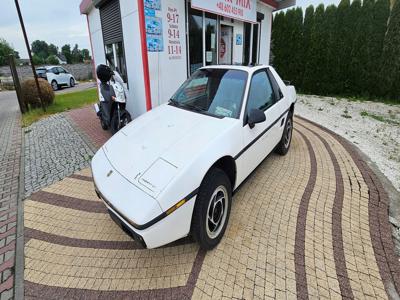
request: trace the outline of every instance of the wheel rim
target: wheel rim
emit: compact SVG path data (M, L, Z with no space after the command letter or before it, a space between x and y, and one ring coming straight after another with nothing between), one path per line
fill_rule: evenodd
M56 82L53 82L52 85L53 89L56 90L58 89L58 86Z
M70 81L70 85L73 86L74 86L74 80L72 78Z
M226 187L222 186L217 187L212 195L208 205L207 213L206 218L206 228L207 234L209 238L214 239L219 236L224 226L226 220L228 209L228 193Z
M288 148L290 144L292 136L292 129L293 131L292 121L290 117L287 122L286 129L285 137L284 142L285 148Z

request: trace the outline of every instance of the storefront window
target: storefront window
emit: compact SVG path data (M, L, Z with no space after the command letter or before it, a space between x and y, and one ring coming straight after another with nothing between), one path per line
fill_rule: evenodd
M189 52L190 70L190 74L193 74L195 71L203 66L203 12L190 8L189 9Z
M205 14L205 26L206 54L206 65L213 65L217 64L217 16L212 14Z
M107 63L110 67L112 69L116 71L120 74L124 81L125 82L127 82L127 72L123 43L121 42L111 44L107 44L105 47L106 59Z
M253 38L252 53L252 57L251 64L254 65L258 64L258 60L259 44L259 30L260 28L259 23L253 25Z
M249 23L244 23L244 39L243 58L243 64L245 65L249 65L250 61L250 52L251 34L251 26L253 26Z

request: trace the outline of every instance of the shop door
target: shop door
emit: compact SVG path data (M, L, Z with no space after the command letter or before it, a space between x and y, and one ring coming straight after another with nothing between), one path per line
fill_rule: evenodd
M221 64L230 65L232 64L233 52L233 26L225 25L221 24L220 40L219 55L219 63Z

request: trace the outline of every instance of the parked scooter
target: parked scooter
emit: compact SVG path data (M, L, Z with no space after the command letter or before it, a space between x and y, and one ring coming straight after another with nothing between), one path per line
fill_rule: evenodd
M132 119L130 114L126 109L126 96L121 76L116 71L112 71L109 66L101 64L97 67L96 71L98 79L101 81L100 86L100 99L99 103L94 105L96 113L100 120L103 130L111 129L113 135L133 120Z

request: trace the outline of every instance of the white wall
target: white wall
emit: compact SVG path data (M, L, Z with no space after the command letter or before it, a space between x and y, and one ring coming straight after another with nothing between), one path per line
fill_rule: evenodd
M100 15L99 10L95 9L92 9L88 15L89 25L90 32L93 50L93 56L96 66L100 64L104 64L105 62L105 54L102 31L101 30L101 26Z
M127 108L128 110L134 118L146 112L146 101L142 59L141 40L139 25L139 18L137 5L137 1L129 0L120 0L120 7L121 11L124 40L124 46L126 59L129 93L128 91Z
M244 39L243 41L244 35L244 26L243 22L236 20L234 22L234 26L233 47L234 51L233 52L233 62L234 64L237 63L241 64L243 61L243 51ZM236 45L236 36L237 34L241 34L242 36L242 45Z
M176 91L187 78L187 59L186 38L185 34L186 30L185 0L161 0L162 8L161 12L157 12L157 16L162 18L163 28L163 34L164 50L160 52L148 52L149 62L150 83L152 94L152 105L154 107L167 102ZM174 41L179 40L182 51L180 55L170 55L168 52L169 40L168 33L169 25L167 16L168 12L179 15L178 25L180 37L179 39L174 39Z
M259 2L257 4L257 11L264 14L264 19L261 24L261 30L260 49L259 64L269 64L270 48L271 44L272 14L273 8L267 5L266 5Z

